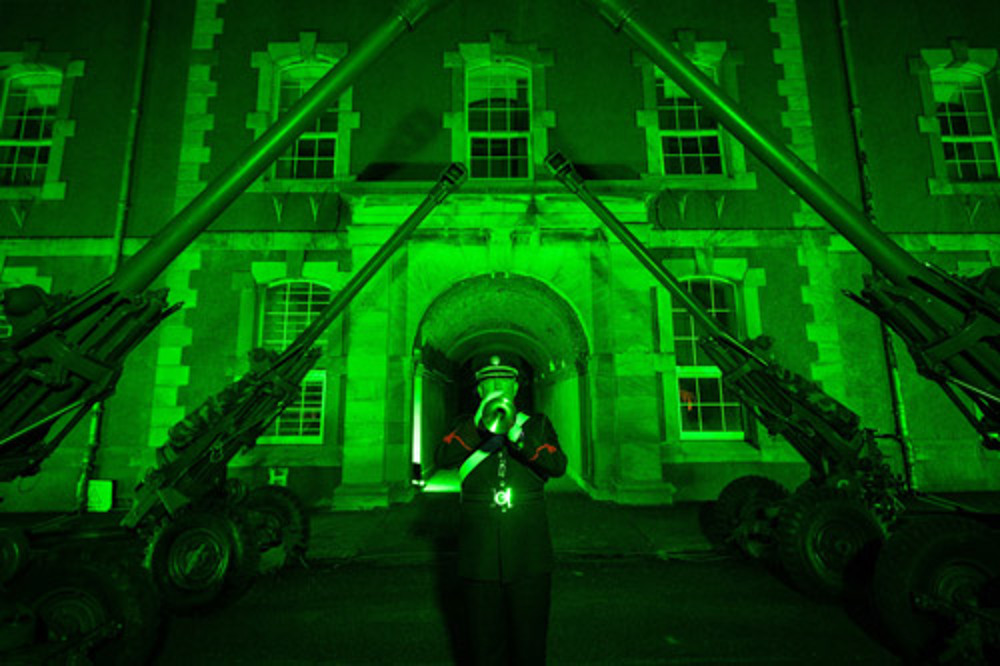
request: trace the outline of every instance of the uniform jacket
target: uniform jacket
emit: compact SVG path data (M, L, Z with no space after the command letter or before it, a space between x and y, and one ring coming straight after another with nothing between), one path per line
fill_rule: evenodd
M523 446L519 449L505 438L503 446L480 463L463 481L460 521L458 575L470 579L505 582L552 571L553 555L543 491L547 479L565 474L567 460L550 421L544 414L533 414L523 426ZM458 468L483 443L492 437L492 433L477 428L471 415L461 416L438 445L434 456L439 468ZM498 475L501 459L506 463L506 487L512 491L512 507L504 512L490 502L469 499L473 494L490 495L499 488Z

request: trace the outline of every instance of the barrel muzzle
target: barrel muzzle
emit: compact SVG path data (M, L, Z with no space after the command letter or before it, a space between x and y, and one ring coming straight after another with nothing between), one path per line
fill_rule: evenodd
M407 25L408 29L412 31L417 22L421 20L428 12L448 2L450 0L402 0L396 7L397 14Z
M620 31L622 27L630 18L635 11L635 6L628 0L584 0L585 3L589 5L598 12L601 16L611 27L616 32Z

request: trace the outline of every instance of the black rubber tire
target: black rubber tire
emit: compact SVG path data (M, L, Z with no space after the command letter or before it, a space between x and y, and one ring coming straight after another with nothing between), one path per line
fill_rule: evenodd
M807 484L802 486L784 502L778 521L777 531L778 557L782 569L796 588L817 600L829 601L843 598L848 591L859 592L867 586L876 557L883 541L885 532L880 522L864 503L832 488Z
M259 554L248 520L239 510L229 507L214 510L194 509L185 512L170 522L157 533L149 547L149 567L165 607L178 614L194 613L218 608L234 600L249 588L256 576ZM196 569L188 564L198 564Z
M725 486L717 499L710 508L703 525L703 531L709 542L718 549L732 552L740 551L753 558L754 553L740 547L733 542L733 536L743 521L752 519L764 508L775 506L788 496L788 490L780 483L772 479L757 475L749 475L735 479Z
M12 588L16 599L32 610L37 619L36 644L57 641L59 635L80 635L109 620L122 626L119 634L91 647L86 656L96 664L129 665L146 663L156 642L160 617L156 594L148 577L143 575L141 563L127 558L94 558L74 550L63 550L56 556L40 557L29 565L24 574L13 581Z
M286 487L271 485L256 488L250 491L241 505L247 512L249 521L254 532L256 542L261 553L267 553L261 558L262 569L274 570L282 568L292 562L302 561L307 551L311 530L309 517L302 502L297 495Z
M915 517L906 521L892 534L878 557L873 585L874 600L880 620L895 648L909 659L933 657L941 648L954 628L945 617L915 608L912 595L939 593L949 599L981 590L988 580L995 580L1000 574L1000 534L975 520L958 516L935 515Z

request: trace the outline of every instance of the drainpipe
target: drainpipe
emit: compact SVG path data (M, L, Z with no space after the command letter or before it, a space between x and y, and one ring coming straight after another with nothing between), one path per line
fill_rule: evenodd
M850 44L845 0L837 0L836 7L844 69L857 164L859 168L859 182L864 214L872 224L877 224L875 208L870 176L870 169L863 134L862 117L854 74L854 62ZM888 372L888 380L894 424L895 438L901 445L904 480L907 488L913 490L916 486L914 467L914 453L909 435L894 344L888 327L880 320L879 324L884 355Z
M152 0L144 0L135 69L121 178L112 239L110 274L114 274L121 263L124 251L124 242L130 205L131 190L138 124L140 119L149 40ZM101 400L93 405L88 440L81 465L81 471L76 490L77 511L87 511L89 481L96 472L97 454L103 440L103 430L106 404Z

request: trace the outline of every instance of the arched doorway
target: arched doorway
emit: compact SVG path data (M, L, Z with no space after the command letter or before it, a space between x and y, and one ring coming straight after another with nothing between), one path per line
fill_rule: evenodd
M453 420L461 414L474 412L478 403L470 364L472 357L486 349L501 349L521 357L527 367L518 397L519 409L544 412L551 419L569 460L567 476L550 481L550 490L576 490L581 480L592 481L590 378L587 371L590 346L579 317L570 302L545 282L531 276L493 273L461 280L437 296L425 311L414 338L412 480L426 491L455 492L459 490L457 470L437 470L434 465L433 451Z

